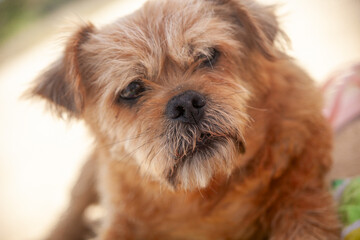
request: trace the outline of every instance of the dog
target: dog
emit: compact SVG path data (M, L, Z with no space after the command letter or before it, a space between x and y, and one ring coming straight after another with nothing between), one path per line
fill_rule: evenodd
M84 212L89 205L99 202L105 212L100 228L96 233L96 239L106 240L125 239L209 239L333 240L340 239L340 226L331 196L327 188L325 177L331 165L331 130L322 115L322 102L320 94L312 80L279 45L279 39L285 39L272 8L249 0L152 0L135 12L99 29L89 23L82 25L68 40L62 57L36 80L31 91L32 95L47 100L55 113L61 117L83 120L97 140L93 152L74 187L69 207L47 239L84 239L89 230L83 220Z

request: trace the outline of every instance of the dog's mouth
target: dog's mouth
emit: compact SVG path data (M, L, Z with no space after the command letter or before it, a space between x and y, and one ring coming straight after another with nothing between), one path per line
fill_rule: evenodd
M205 132L202 132L193 137L192 142L187 142L183 139L178 143L177 148L173 155L174 160L174 164L171 170L168 172L167 179L170 184L174 186L176 185L176 179L179 169L186 164L196 163L196 161L203 162L209 160L219 154L220 150L226 148L231 142L237 145L237 149L239 150L239 153L245 153L245 148L243 142L233 135L217 134Z
M180 141L177 149L175 153L174 159L178 162L190 161L194 158L201 155L206 158L212 157L214 155L218 145L226 143L226 137L222 136L213 135L209 133L201 133L194 137L194 139L190 142L185 142L185 140Z
M195 137L191 144L187 143L180 143L175 156L176 161L181 161L190 160L197 155L202 155L205 157L212 157L215 153L217 149L220 145L224 145L231 141L235 142L238 145L240 153L245 153L245 148L242 141L239 138L232 135L217 134L213 134L205 132L202 132Z
M209 133L201 133L197 139L196 140L195 146L192 150L188 155L190 157L197 154L204 154L209 156L207 157L211 157L214 153L213 153L216 148L218 144L225 144L226 140L227 139L223 136L216 136L212 135Z

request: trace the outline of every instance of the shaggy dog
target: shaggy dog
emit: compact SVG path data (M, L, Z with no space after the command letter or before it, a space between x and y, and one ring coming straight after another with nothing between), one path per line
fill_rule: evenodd
M329 128L321 113L321 98L312 80L277 45L275 40L282 35L272 9L249 0L152 0L134 13L100 29L90 24L81 27L68 40L63 56L36 81L32 94L46 99L58 114L80 119L86 123L96 140L92 155L86 164L74 189L69 208L48 239L83 239L86 226L82 223L84 210L93 202L99 201L106 212L96 238L102 240L125 239L260 239L283 240L339 239L339 225L324 178L331 164L331 136Z

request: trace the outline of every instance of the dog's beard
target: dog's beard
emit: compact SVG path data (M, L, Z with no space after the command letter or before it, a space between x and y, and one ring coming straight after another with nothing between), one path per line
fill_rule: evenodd
M200 133L200 130L198 134L194 134L192 143L187 142L184 138L180 138L179 142L173 142L174 146L169 149L174 149L176 155L170 151L170 153L174 162L173 166L168 171L166 175L166 181L174 187L180 186L185 189L190 189L195 186L199 188L207 187L206 186L211 178L215 173L220 171L225 174L229 175L237 155L236 140L230 136L215 136L208 133Z
M138 154L137 160L143 173L157 176L159 178L169 186L176 189L183 189L190 190L196 188L203 188L207 186L209 182L215 174L221 174L229 176L235 167L240 155L244 152L244 140L241 132L247 124L248 118L246 114L242 111L233 110L233 114L229 114L220 107L213 107L208 109L203 120L196 124L185 124L169 121L164 125L164 129L162 133L158 133L155 140L144 139L144 144L149 143L142 151L142 154Z

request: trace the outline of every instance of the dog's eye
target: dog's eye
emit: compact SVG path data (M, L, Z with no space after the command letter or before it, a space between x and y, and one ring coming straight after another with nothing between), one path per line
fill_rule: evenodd
M117 100L118 102L125 101L130 101L135 100L141 96L142 94L146 89L143 82L140 80L136 80L132 82L131 82L126 88L121 91Z
M199 58L201 61L200 67L210 67L212 68L216 63L220 54L220 53L217 49L213 48L210 48L209 51L210 54L209 55L201 54L199 57Z

